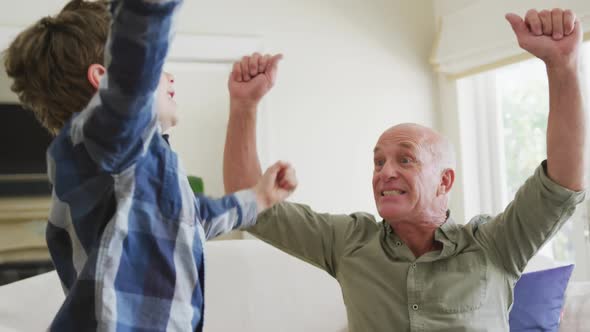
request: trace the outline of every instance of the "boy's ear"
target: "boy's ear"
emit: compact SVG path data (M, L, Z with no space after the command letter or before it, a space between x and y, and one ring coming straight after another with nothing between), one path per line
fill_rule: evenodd
M87 78L90 84L96 89L98 89L99 85L99 83L102 77L106 72L106 71L105 67L99 64L91 64L88 69L87 74Z

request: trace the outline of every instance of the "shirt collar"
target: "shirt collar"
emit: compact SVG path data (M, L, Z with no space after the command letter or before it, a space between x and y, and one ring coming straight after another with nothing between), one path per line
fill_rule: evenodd
M162 138L166 141L166 144L167 142L169 146L170 145L169 140L169 134L162 134Z
M439 227L435 232L434 240L441 242L443 245L443 249L441 254L445 255L449 252L453 252L457 246L457 234L459 230L458 226L450 215L450 209L447 212L447 219L444 224ZM386 234L392 237L396 241L401 241L399 237L391 226L386 220L382 220L383 226Z
M443 248L440 256L447 256L454 252L457 247L458 243L458 239L457 239L459 228L452 218L449 216L445 223L438 228L435 233L435 240L443 244Z
M453 218L451 218L451 214L450 210L447 210L447 219L445 223L439 227L435 233L435 240L442 241L445 239L449 241L454 244L458 243L457 242L457 235L458 227Z

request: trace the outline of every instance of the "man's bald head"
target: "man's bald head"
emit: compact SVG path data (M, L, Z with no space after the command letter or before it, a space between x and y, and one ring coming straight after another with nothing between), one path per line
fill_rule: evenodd
M431 153L434 162L438 163L441 169L456 169L456 159L454 147L450 140L436 131L428 127L413 123L403 123L392 127L383 132L378 141L386 140L396 136L405 136L420 143L423 147Z

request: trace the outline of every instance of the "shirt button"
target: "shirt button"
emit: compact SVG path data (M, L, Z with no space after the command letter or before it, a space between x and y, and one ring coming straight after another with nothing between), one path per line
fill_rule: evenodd
M414 269L418 266L416 265L418 264L414 263L410 265L412 266L411 267Z
M397 241L396 243L396 247L397 245L398 247L402 245L403 244L399 241Z
M417 304L413 304L415 305L412 305L412 309L415 311L416 311L420 308L419 307Z

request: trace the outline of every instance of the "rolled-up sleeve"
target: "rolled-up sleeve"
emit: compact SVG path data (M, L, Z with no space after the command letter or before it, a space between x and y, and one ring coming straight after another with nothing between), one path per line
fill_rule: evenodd
M537 253L540 248L556 234L563 225L573 214L577 205L585 199L585 191L576 192L563 187L551 180L547 175L547 162L543 161L534 173L517 192L514 199L501 214L478 226L475 233L476 239L496 257L499 263L505 268L507 272L516 277L520 276L528 261Z

